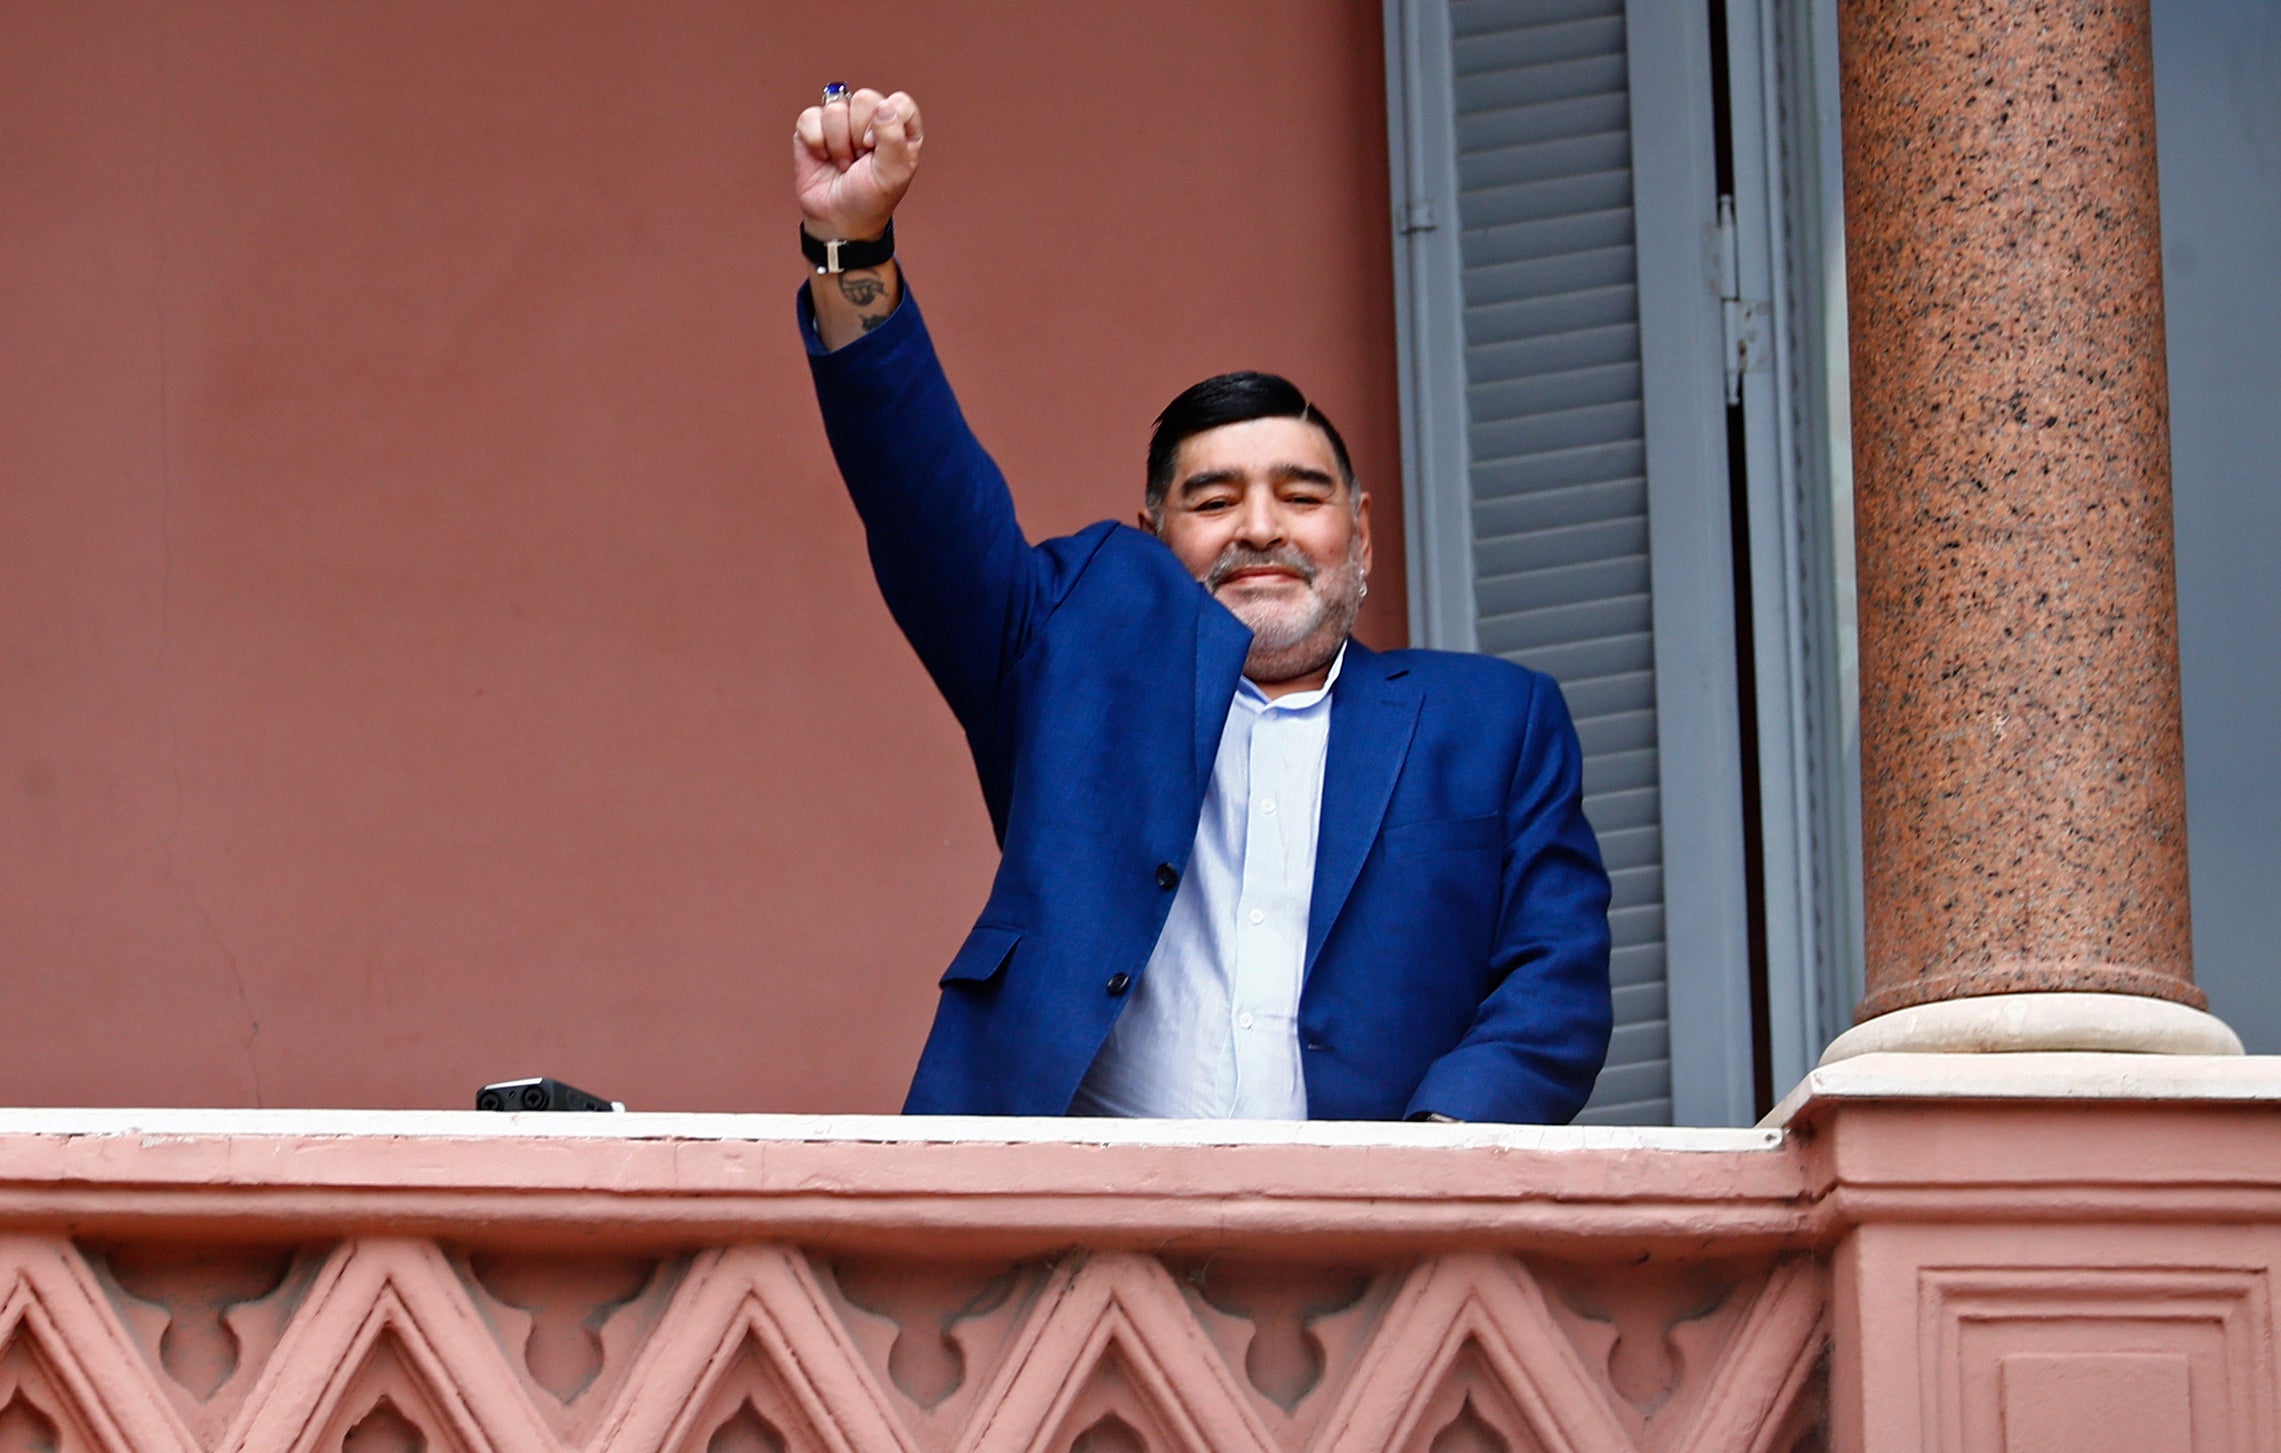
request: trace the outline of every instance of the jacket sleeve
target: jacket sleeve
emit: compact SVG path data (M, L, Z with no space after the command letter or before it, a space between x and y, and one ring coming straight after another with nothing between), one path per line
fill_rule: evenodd
M1558 1124L1571 1120L1588 1098L1606 1056L1611 1030L1609 880L1581 804L1582 751L1565 703L1551 678L1533 674L1526 732L1508 793L1500 916L1488 976L1490 988L1461 1041L1431 1065L1404 1114L1437 1113L1468 1121Z
M796 304L828 440L866 532L870 561L887 606L977 748L978 756L987 750L998 683L1029 637L1050 584L1045 564L1023 537L1003 475L967 426L910 292L879 327L837 351L826 350L819 339L805 285Z

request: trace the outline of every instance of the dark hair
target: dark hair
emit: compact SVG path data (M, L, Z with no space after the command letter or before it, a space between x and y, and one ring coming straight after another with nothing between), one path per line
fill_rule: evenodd
M1355 480L1347 449L1336 427L1292 382L1278 375L1254 371L1223 373L1190 386L1170 402L1156 419L1148 451L1145 505L1152 516L1161 508L1173 478L1176 452L1185 440L1218 427L1272 417L1296 418L1317 426L1329 441L1343 480L1351 492Z

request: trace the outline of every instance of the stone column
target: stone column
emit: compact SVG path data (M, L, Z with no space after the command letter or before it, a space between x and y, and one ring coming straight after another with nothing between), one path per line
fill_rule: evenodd
M1824 1060L1873 1049L2124 1048L2239 1053L2192 983L2151 59L2146 0L1847 0L1839 5L1857 514L1868 987L1855 1026Z

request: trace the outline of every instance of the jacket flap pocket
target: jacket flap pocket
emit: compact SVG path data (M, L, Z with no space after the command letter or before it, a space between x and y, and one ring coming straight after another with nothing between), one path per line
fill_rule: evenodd
M1021 930L1004 926L978 925L970 933L939 981L943 986L955 982L984 983L997 976L1010 957L1021 936Z
M1387 826L1383 833L1386 850L1394 855L1430 852L1494 850L1503 844L1503 820L1497 813L1473 817L1417 820Z

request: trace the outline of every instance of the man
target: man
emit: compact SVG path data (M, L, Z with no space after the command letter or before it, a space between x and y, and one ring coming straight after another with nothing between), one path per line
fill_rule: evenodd
M1229 374L1187 390L1158 419L1139 529L1105 524L1033 547L1022 536L1002 477L966 427L893 259L892 215L918 167L922 122L911 97L833 87L798 119L794 152L804 251L817 269L799 301L819 403L888 605L965 729L1004 856L987 905L941 980L942 1000L905 1107L908 1112L1566 1121L1587 1098L1609 1038L1607 879L1580 807L1580 748L1551 680L1492 658L1423 651L1375 653L1348 638L1372 564L1368 508L1336 428L1283 379Z

